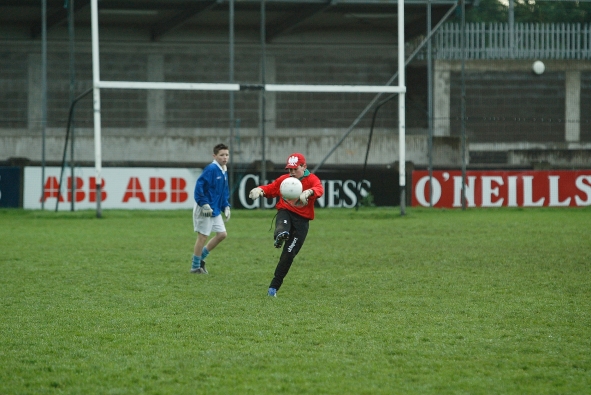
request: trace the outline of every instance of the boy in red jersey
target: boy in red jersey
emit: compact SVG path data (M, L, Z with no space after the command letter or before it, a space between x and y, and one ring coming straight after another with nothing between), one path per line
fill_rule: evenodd
M287 159L286 168L290 172L279 177L269 184L252 189L249 194L250 199L255 200L262 196L269 198L279 197L276 207L277 211L274 236L274 247L283 249L267 294L275 297L296 256L302 247L307 235L309 227L309 221L314 219L314 201L323 195L324 191L322 184L319 178L308 170L304 156L300 153L293 153ZM282 198L280 194L280 185L287 177L296 177L302 182L302 192L298 200L294 204Z

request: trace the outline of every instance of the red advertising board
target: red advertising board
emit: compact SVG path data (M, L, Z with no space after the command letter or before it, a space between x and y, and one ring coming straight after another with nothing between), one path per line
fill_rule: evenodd
M591 170L579 171L466 171L465 195L467 207L578 207L591 205ZM432 171L432 183L429 182L429 171L412 171L412 206L428 206L432 195L433 207L448 208L462 207L462 171Z

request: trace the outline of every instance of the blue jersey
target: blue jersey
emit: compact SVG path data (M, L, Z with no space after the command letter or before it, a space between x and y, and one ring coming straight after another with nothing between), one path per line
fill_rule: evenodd
M196 183L194 191L194 200L200 207L208 203L213 210L212 216L220 215L226 207L230 206L229 201L229 189L228 185L227 174L216 161L215 161L204 168Z

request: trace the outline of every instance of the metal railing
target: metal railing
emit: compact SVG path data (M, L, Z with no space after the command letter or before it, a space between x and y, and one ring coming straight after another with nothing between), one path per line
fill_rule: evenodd
M591 59L591 25L571 24L514 24L512 29L508 23L468 23L465 28L465 59ZM445 23L434 37L434 58L439 59L445 59L454 60L462 58L462 29L459 23Z

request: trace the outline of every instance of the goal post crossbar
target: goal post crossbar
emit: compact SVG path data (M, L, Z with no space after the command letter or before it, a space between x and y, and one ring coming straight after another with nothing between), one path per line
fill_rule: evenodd
M185 90L208 91L228 91L263 90L269 92L288 92L343 93L406 93L406 87L395 86L357 85L317 85L295 84L248 84L226 83L193 83L171 82L153 82L131 81L99 81L97 88L122 89L166 90Z

